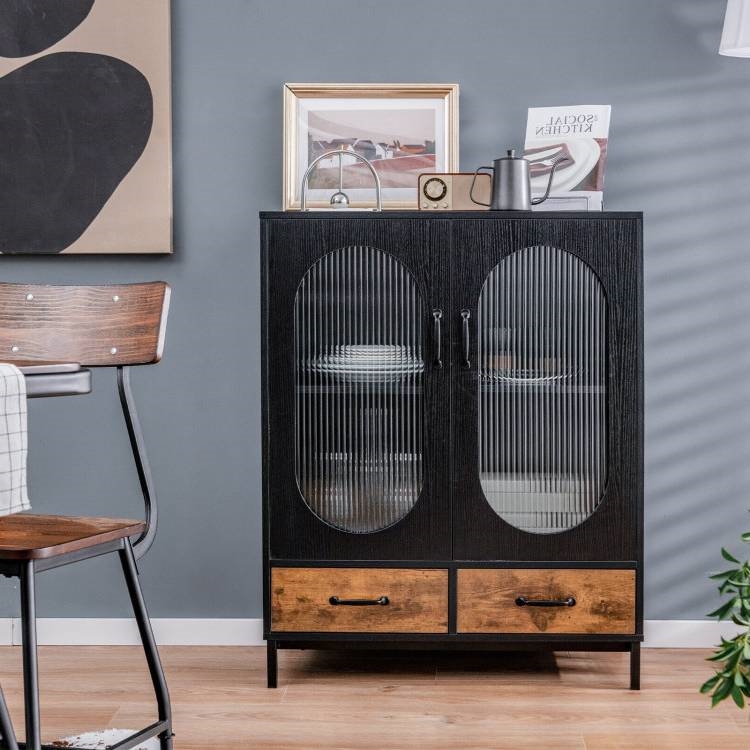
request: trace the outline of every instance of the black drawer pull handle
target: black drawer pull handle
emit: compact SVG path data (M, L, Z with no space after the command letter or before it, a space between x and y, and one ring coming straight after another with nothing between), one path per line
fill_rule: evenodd
M329 603L334 606L376 606L378 605L385 606L389 604L389 598L386 596L382 596L377 599L372 600L364 599L353 599L349 600L341 599L337 596L331 596L329 599Z
M471 368L470 355L470 345L469 322L471 315L470 309L461 309L462 324L463 356L462 368L469 369Z
M434 369L442 369L441 342L441 322L443 314L442 310L437 308L432 311L434 321L433 326L433 331L435 350Z
M519 596L515 601L516 605L520 607L526 606L539 607L572 607L576 605L576 599L572 596L562 600L537 600L529 599L523 596Z

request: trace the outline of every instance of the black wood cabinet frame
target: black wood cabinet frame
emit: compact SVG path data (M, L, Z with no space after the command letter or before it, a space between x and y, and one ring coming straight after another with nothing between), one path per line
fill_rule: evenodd
M349 212L261 213L262 290L264 629L270 644L269 663L275 673L275 647L354 644L439 643L441 647L487 647L490 643L539 645L631 649L634 680L637 684L637 645L643 634L643 470L642 217L640 213L382 212ZM485 279L500 262L523 248L556 247L581 260L596 275L606 299L606 433L607 479L597 510L579 525L559 533L539 534L518 529L499 516L486 501L477 472L478 434L477 304ZM354 533L332 526L313 513L303 497L295 473L295 396L294 303L300 281L314 264L333 251L354 246L376 247L409 270L418 291L423 350L422 411L423 487L414 507L398 522L373 533ZM455 570L470 567L632 569L636 571L635 633L615 637L590 634L577 636L456 635ZM449 633L441 636L303 632L277 633L272 627L270 579L272 567L348 567L443 568L449 570ZM434 310L441 310L440 367L433 318Z

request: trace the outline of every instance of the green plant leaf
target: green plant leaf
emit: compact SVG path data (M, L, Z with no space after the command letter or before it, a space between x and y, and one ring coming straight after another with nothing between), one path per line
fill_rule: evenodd
M707 658L708 661L725 661L734 651L736 647L725 647L716 652L715 654Z
M732 555L723 547L721 549L721 554L724 559L730 562L741 564L739 560Z
M724 652L718 652L711 656L706 658L707 661L717 662L718 661L724 661L727 657L728 654Z
M740 689L736 687L732 689L731 695L734 702L740 709L743 709L745 705L745 701L743 693Z
M742 650L740 646L726 661L725 668L727 672L727 676L731 676L734 671L737 667L742 654Z
M732 680L723 680L718 686L712 697L712 707L716 705L721 701L728 697L732 689L733 685Z
M741 535L742 541L746 542L750 542L750 532L746 532Z
M721 620L726 619L730 612L734 609L738 602L738 600L735 596L735 598L731 599L723 605L714 611L708 614L709 617L716 617Z
M710 678L701 686L700 691L702 693L707 693L718 683L721 678L719 674L715 674L714 676Z
M710 575L709 577L711 580L715 580L726 579L730 578L740 571L737 569L731 569Z

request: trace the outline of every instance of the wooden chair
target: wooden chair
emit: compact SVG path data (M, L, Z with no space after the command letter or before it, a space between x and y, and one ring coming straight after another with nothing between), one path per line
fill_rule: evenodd
M41 739L36 638L35 581L36 573L109 553L118 554L145 652L158 706L158 720L114 746L120 750L136 747L150 738L158 736L162 750L172 750L172 721L168 690L139 583L136 562L153 544L157 519L156 497L129 381L130 366L158 363L162 354L170 292L169 285L162 282L114 286L56 286L0 284L0 360L27 366L31 363L77 363L83 367L116 367L119 397L145 504L145 520L71 517L24 513L0 518L0 575L20 578L22 624L26 741L16 745L6 708L0 693L0 747L44 750ZM89 392L89 369L67 372L50 367L26 376L29 397Z

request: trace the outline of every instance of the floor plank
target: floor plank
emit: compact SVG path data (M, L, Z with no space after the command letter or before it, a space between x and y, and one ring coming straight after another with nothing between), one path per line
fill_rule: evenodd
M575 652L467 654L281 651L278 690L265 688L265 652L263 648L169 647L161 649L173 701L177 750L202 750L206 747L278 750L520 750L543 747L552 750L749 750L750 728L746 714L724 703L715 709L696 690L710 672L703 650L643 650L642 692L628 691L628 655ZM95 728L133 728L149 723L154 715L145 662L139 650L131 647L47 647L40 649L44 738L49 740ZM0 677L17 729L22 730L21 668L19 648L0 648Z

